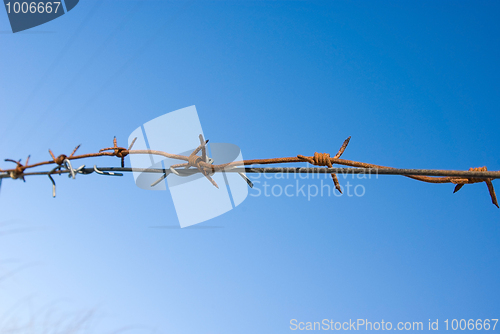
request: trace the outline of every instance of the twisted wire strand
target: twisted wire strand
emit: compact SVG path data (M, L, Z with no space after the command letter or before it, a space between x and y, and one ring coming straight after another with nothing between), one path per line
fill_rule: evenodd
M241 166L293 163L307 162L313 165L331 169L334 164L358 168L382 170L383 169L396 171L401 170L396 168L351 160L340 159L350 142L351 136L345 140L336 155L332 157L327 153L320 153L316 152L311 156L298 155L294 157L243 160L217 165L211 164L207 159L206 146L209 140L204 140L202 135L199 135L200 145L188 156L173 154L157 150L132 150L136 137L128 148L118 146L116 136L113 140L113 146L102 149L95 153L75 155L80 145L75 148L69 156L62 154L57 157L49 150L52 160L29 164L29 155L24 164L9 158L4 160L15 163L17 167L4 170L0 169L0 173L6 173L1 178L7 176L13 179L21 179L25 182L24 175L41 175L36 173L27 173L26 170L42 166L56 164L56 168L42 174L49 175L63 172L60 167L64 167L66 161L106 156L114 156L120 158L122 169L124 165L124 160L127 155L136 154L158 155L167 158L185 161L185 163L172 165L170 170L177 174L175 168L183 167L187 169L194 169L203 174L217 189L218 186L210 175L214 173ZM395 173L418 181L430 183L449 183L456 184L454 192L458 191L466 184L485 182L487 186L492 202L495 206L500 207L491 181L500 177L500 171L488 172L486 167L471 168L467 171L448 171L456 176L448 176L408 175L401 173ZM341 188L336 174L332 172L331 176L336 189L341 193ZM196 155L201 151L201 156Z

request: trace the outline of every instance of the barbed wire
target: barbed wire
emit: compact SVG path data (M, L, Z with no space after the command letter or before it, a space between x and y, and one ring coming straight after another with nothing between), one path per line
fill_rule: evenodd
M346 139L337 153L332 157L327 153L320 153L316 152L311 156L298 155L294 157L244 160L215 165L212 159L208 157L206 146L208 141L199 135L200 145L188 156L173 154L157 150L132 150L137 138L132 141L128 148L118 146L116 136L113 140L113 146L101 149L96 153L74 155L81 145L75 148L69 156L62 154L56 157L49 148L49 153L52 159L29 165L30 155L22 165L21 160L5 159L5 161L15 163L17 167L4 170L0 169L0 183L5 178L25 180L25 176L47 175L52 183L54 198L56 194L56 185L52 175L57 174L65 174L74 179L77 174L87 175L94 173L109 176L123 176L122 172L161 173L161 177L150 185L153 187L171 174L179 176L188 176L200 173L218 189L217 183L213 180L212 175L218 172L227 172L240 174L250 187L254 187L251 180L246 177L244 173L307 173L330 174L336 189L342 193L337 174L366 174L399 175L423 182L432 183L451 183L455 185L454 193L460 190L465 184L486 183L493 204L499 207L492 180L500 178L500 171L488 171L486 167L471 168L467 171L457 170L401 169L351 160L340 159L349 143L351 137ZM183 163L175 164L166 169L142 168L133 168L125 167L125 157L132 154L153 155L184 161ZM77 168L72 167L71 161L106 156L120 157L122 167L97 167L89 168L84 165ZM283 167L244 167L248 166L273 164L296 163L306 162L312 165L325 168ZM26 170L48 165L57 165L49 171L37 171L31 172ZM333 164L352 167L334 168Z

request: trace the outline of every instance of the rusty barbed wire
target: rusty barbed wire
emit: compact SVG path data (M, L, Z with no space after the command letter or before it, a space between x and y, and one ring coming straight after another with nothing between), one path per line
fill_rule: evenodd
M76 146L69 156L62 154L57 157L49 150L52 160L29 164L30 155L22 165L21 160L5 159L5 161L15 163L17 167L0 171L0 181L4 178L21 179L25 182L25 176L40 175L47 175L53 184L53 194L55 198L55 182L51 175L67 173L69 177L75 178L77 174L90 174L94 172L104 175L117 176L123 175L117 171L128 172L138 171L164 174L150 186L154 186L167 177L170 173L180 176L192 175L194 173L201 173L218 189L218 185L211 176L217 172L238 172L252 188L252 183L244 174L245 172L256 173L254 172L289 173L304 172L296 168L236 168L242 166L294 163L306 162L312 165L325 168L308 168L305 172L309 173L330 173L332 179L337 191L342 192L336 173L353 173L364 174L373 173L404 176L418 181L430 183L448 183L455 184L454 194L465 185L486 182L492 203L500 209L493 185L492 180L500 178L500 171L488 171L486 167L471 168L467 171L442 170L401 169L351 160L341 159L352 137L346 139L335 156L331 157L329 153L320 153L316 152L311 156L298 155L294 157L244 160L215 165L212 159L208 157L206 146L209 141L199 135L200 145L188 156L173 154L156 150L132 150L136 137L127 148L119 147L115 136L113 140L113 146L101 149L96 153L74 155L81 145ZM125 168L125 157L132 154L138 154L157 155L172 159L180 160L185 162L170 166L168 170L158 169L149 169ZM105 167L98 168L95 164L93 169L87 168L83 165L76 169L72 168L71 161L102 156L113 156L121 159L121 168ZM29 169L53 164L57 165L52 170L40 172L25 172ZM333 168L334 164L354 168ZM201 156L197 155L201 150Z

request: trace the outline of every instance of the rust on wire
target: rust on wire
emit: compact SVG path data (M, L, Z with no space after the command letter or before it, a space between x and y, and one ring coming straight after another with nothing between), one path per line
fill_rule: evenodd
M105 156L116 156L122 161L120 171L134 171L130 168L125 168L125 157L131 154L140 154L157 155L184 162L172 165L167 171L162 170L163 176L152 184L152 187L171 174L182 175L177 168L181 168L194 173L198 172L205 176L218 189L217 183L211 177L215 172L232 171L242 174L245 170L233 170L237 166L245 166L307 162L312 165L327 168L310 170L308 172L315 172L321 170L330 174L336 189L340 192L342 191L335 171L345 172L347 170L365 174L367 169L386 172L380 174L401 175L416 180L429 183L447 183L456 184L454 192L459 191L465 184L486 183L492 202L495 206L499 207L492 180L500 178L500 171L491 172L485 167L471 168L467 171L415 170L406 170L351 160L341 159L349 143L351 136L345 140L337 153L332 157L327 153L320 153L316 152L311 156L298 155L294 157L286 157L278 158L245 160L222 164L214 165L213 160L208 157L206 146L208 141L199 135L200 145L188 156L173 154L156 150L132 150L133 146L137 138L133 140L128 148L119 147L115 136L113 140L113 146L101 149L96 153L91 153L79 155L75 155L80 145L75 148L69 156L62 154L57 157L49 150L52 160L29 164L29 155L24 164L19 160L5 159L5 161L16 163L16 168L0 170L0 180L6 177L25 180L24 175L48 175L53 185L53 194L55 198L55 183L51 175L55 174L68 173L73 177L78 173L89 174L94 171L103 175L123 175L112 171L118 169L108 168L97 168L94 164L94 169L88 169L83 165L77 169L73 169L70 161L74 160ZM26 172L27 169L53 164L57 165L50 172ZM278 172L276 168L246 168L250 171L265 170ZM355 168L335 169L333 164ZM295 168L288 168L289 172L294 172ZM244 179L252 187L251 181ZM416 173L408 175L408 171ZM431 175L447 175L445 176L429 176Z
M300 155L297 156L298 158L308 162L311 164L319 166L328 166L329 168L333 168L329 153L321 153L315 152L313 157L307 157ZM339 159L344 152L351 138L350 135L344 142L338 152L334 157L334 159ZM334 183L336 189L342 194L342 191L337 177L335 173L331 173L331 176Z
M113 142L113 147L106 148L99 150L99 154L100 153L107 151L113 151L113 155L120 158L121 160L121 166L124 167L125 162L125 158L129 153L129 151L135 142L136 138L135 138L128 149L122 147L118 147L116 137L114 137Z
M451 179L450 182L456 184L456 186L454 190L454 194L455 193L461 189L465 184L469 184L485 182L488 188L489 193L492 200L492 202L495 206L499 207L499 205L495 192L492 182L493 179L489 178L490 179L470 178L454 178L456 179ZM487 167L485 165L484 167L470 168L469 171L478 171L480 172L487 171Z
M16 167L13 169L7 170L4 172L7 172L12 179L16 179L20 178L21 179L25 182L24 174L24 170L30 167L28 166L29 162L30 156L28 156L26 160L25 165L21 164L21 158L18 162L12 159L5 159L6 162L12 162L16 164Z

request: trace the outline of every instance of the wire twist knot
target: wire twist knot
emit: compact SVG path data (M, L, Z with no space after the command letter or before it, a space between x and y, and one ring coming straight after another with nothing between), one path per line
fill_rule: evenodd
M5 159L4 161L12 162L16 164L16 167L12 170L8 172L9 176L13 179L22 179L25 183L24 173L25 169L29 167L28 165L30 157L31 156L28 156L24 165L22 164L21 163L21 158L18 162L12 159Z
M216 188L219 188L216 182L212 178L210 172L214 173L214 169L207 154L206 144L208 143L208 140L204 140L203 135L199 135L200 144L187 158L187 163L177 164L170 166L170 171L175 174L180 175L174 169L183 167L187 169L191 167L197 168ZM162 178L156 182L152 184L154 185L158 183L157 182L162 180ZM196 155L201 151L201 156ZM163 178L167 176L165 175Z
M62 154L57 157L55 157L55 156L51 150L49 148L49 153L51 156L54 162L55 163L59 166L61 166L65 163L66 159L71 158L72 158L78 149L79 149L80 145L77 145L70 155L68 156L64 154Z
M106 151L113 151L111 154L121 159L121 166L124 167L125 163L125 157L129 155L129 152L132 148L137 138L134 138L132 142L129 147L130 148L118 147L116 137L114 137L113 142L113 147L110 147L99 150L100 153Z
M313 159L314 164L318 166L327 166L331 168L332 166L332 164L330 160L330 154L328 153L321 153L315 152L312 161Z
M455 193L461 189L465 184L471 184L485 182L488 188L489 193L491 198L494 205L500 208L496 195L492 182L493 179L475 178L472 177L468 178L454 178L450 179L450 182L456 185L454 192ZM487 171L487 167L485 166L483 167L469 168L469 171L476 171L478 172Z
M196 154L191 154L188 158L188 167L194 167L198 169L204 169L201 163L203 161L201 156L195 155Z
M309 157L301 155L296 156L303 161L309 162L310 164L318 166L326 166L329 168L333 167L331 159L330 154L326 153L321 153L315 152L313 156ZM344 152L349 142L351 137L348 137L343 143L337 154L332 159L338 159ZM334 183L336 189L342 194L342 189L340 185L337 177L335 173L331 173L331 176Z
M61 166L67 158L68 157L64 154L59 155L56 159L55 157L54 161L57 165Z

